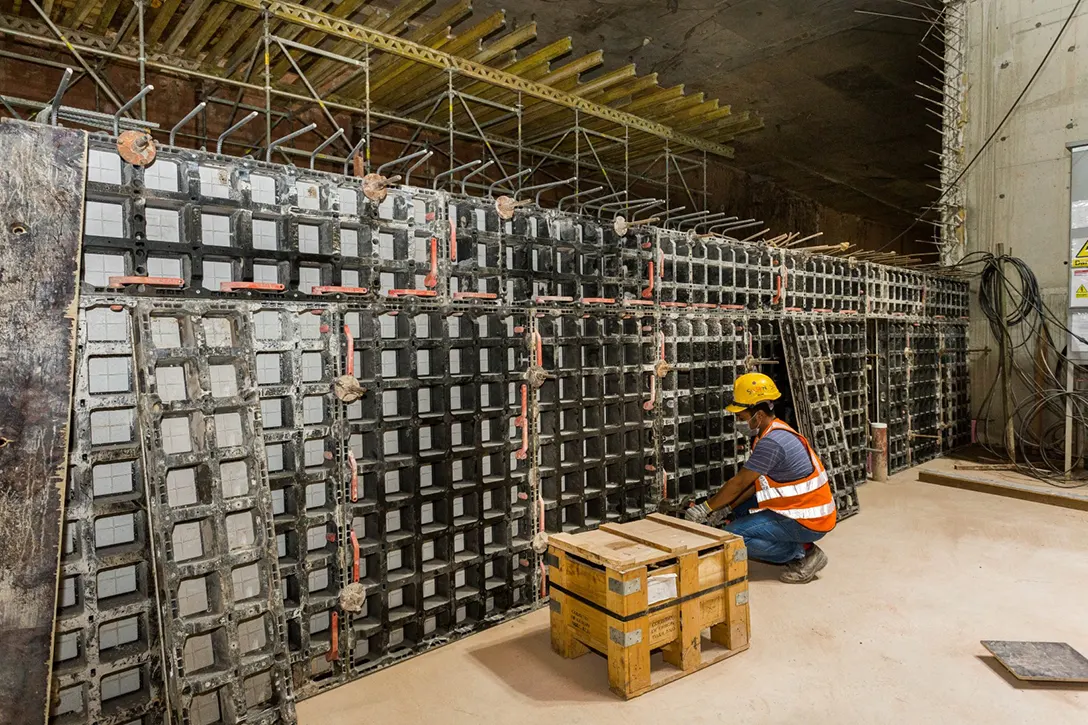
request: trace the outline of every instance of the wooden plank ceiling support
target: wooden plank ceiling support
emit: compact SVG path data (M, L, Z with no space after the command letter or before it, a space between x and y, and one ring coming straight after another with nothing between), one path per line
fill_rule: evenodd
M120 5L121 0L105 0L92 32L98 35L106 36L108 32L110 24Z
M410 103L412 98L418 97L420 93L413 93L419 86L414 84L425 76L434 76L434 66L413 63L402 73L395 78L388 75L371 76L371 101L375 100L381 96L382 92L392 88L401 90L404 94L404 103ZM444 52L454 55L471 52L478 48L482 40L505 27L505 11L500 10L469 29L465 32L457 35L442 47ZM366 85L358 79L354 84L345 87L342 92L349 97L363 97Z
M228 0L236 4L255 10L266 9L273 17L325 32L330 35L371 45L377 50L396 54L442 70L451 69L466 77L474 78L525 96L577 109L586 114L653 134L664 139L726 157L733 157L733 148L678 132L665 125L609 107L599 105L548 86L403 39L284 0Z
M0 669L0 722L28 725L47 722L66 475L76 338L76 319L88 135L82 131L5 119L0 125L0 189L0 267L5 282L0 287L0 348L3 352L3 374L0 378L0 541L0 649L8 665Z
M334 6L330 14L340 18L348 18L367 0L348 0ZM294 72L288 60L281 57L272 67L272 77L278 81L282 81L285 74ZM324 37L319 31L307 30L298 38L298 42L315 47L319 46ZM301 59L300 65L306 70L307 65L312 66L316 64L316 57L312 59ZM311 74L307 69L307 76L310 78ZM309 79L313 82L313 78Z
M172 25L172 31L160 50L168 55L174 55L181 44L213 0L193 0L178 22Z
M609 105L623 101L628 98L656 87L658 80L657 73L635 78L601 92L585 95L586 98L601 105ZM561 125L569 124L573 117L570 110L552 108L550 112L537 118L533 119L533 132L537 134L544 133Z
M462 0L447 7L435 18L405 35L406 39L434 48L440 48L453 39L452 26L471 15L472 8L470 0ZM356 79L364 77L366 72L359 68L328 59L321 59L316 63L313 81L322 93L336 93ZM371 60L371 77L383 77L389 75L398 75L414 63L397 56L385 54ZM338 41L331 51L357 60L367 54L367 49L349 41Z
M80 0L74 3L67 13L63 16L63 20L60 24L65 27L73 29L78 29L83 23L95 8L97 4L96 0Z
M145 38L147 46L154 46L160 39L169 27L174 16L180 5L182 0L164 0L164 2L155 14L153 20L145 33Z
M184 57L193 60L199 59L205 48L217 30L224 26L225 19L234 9L229 3L219 3L206 13L204 21L185 49Z
M585 83L578 83L570 90L570 94L599 102L593 97L602 95L604 91L634 79L636 70L634 64L630 64L605 74ZM554 125L542 122L546 118L557 118L556 108L552 104L540 103L522 113L522 123L523 129L531 128L534 135L539 135L550 130ZM516 132L517 125L516 120L493 126L490 131L501 134ZM567 118L558 121L558 125L568 126L567 120L573 120L569 111L563 115Z
M226 23L227 29L215 44L204 59L204 63L214 67L219 65L220 60L224 58L244 34L255 32L259 17L258 13L245 9L238 8L228 19Z

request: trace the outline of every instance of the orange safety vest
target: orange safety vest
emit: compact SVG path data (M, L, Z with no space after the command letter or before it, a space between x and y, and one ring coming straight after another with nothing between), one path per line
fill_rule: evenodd
M836 508L830 486L827 471L805 437L777 418L765 432L755 439L756 444L768 432L775 429L788 431L797 437L807 449L813 468L813 473L806 478L788 483L775 481L764 474L757 478L757 493L758 509L753 509L752 513L759 509L767 509L796 520L805 527L818 532L828 532L836 525Z

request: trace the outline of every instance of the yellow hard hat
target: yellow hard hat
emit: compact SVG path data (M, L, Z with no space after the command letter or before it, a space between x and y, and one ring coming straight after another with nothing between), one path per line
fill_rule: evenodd
M761 373L747 373L737 378L734 382L733 403L726 406L726 410L732 413L738 413L753 405L763 402L776 400L782 397L774 382L769 376Z

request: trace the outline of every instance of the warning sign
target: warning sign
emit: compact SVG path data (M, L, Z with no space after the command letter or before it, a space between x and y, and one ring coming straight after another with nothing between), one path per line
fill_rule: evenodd
M1071 266L1075 269L1080 268L1088 268L1088 238L1081 240L1074 240L1072 248L1074 250L1080 249L1073 256L1072 262Z
M1077 299L1088 299L1088 288L1082 283L1076 291L1075 295Z

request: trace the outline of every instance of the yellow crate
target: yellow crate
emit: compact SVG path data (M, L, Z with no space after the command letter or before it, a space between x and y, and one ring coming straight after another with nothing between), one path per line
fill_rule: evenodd
M551 634L553 650L567 658L579 657L592 649L608 657L610 689L627 700L749 648L747 557L742 538L724 531L655 513L644 520L622 524L605 524L597 530L574 535L558 534L550 536L548 557L551 606ZM651 669L650 654L659 649L667 666Z

